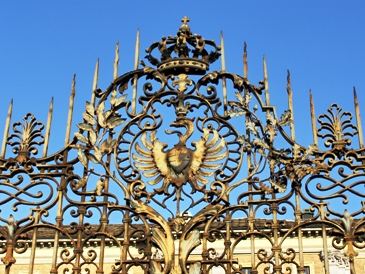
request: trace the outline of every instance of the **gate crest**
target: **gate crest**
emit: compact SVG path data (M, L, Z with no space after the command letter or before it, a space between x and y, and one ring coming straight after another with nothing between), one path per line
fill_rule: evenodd
M13 133L9 135L11 110L10 106L0 162L0 222L0 238L3 242L0 252L7 273L16 268L16 256L29 253L30 261L28 271L32 274L44 241L49 240L52 258L48 271L52 273L235 273L246 273L247 265L252 273L308 273L305 265L309 257L303 234L313 232L320 241L316 244L322 252L317 255L327 274L330 268L329 249L342 250L348 258L347 267L356 274L355 258L364 247L364 149L359 108L355 92L356 125L351 115L335 103L318 118L319 130L314 115L314 103L311 99L313 144L305 148L296 142L289 72L287 89L289 100L288 110L279 115L270 103L265 59L263 80L257 85L251 84L247 78L247 57L246 44L244 51L244 76L227 72L224 63L224 43L221 35L220 46L200 35L193 35L188 24L189 19L185 16L176 36L163 37L146 49L148 65L143 61L132 71L115 78L111 85L103 91L97 88L97 73L91 102L87 102L75 136L69 140L70 126L66 130L66 146L51 156L47 154L51 116L50 112L45 133L43 124L31 114L27 114L22 122L14 123ZM222 70L207 72L218 58L222 58ZM355 135L359 137L359 149L349 147ZM13 146L13 155L7 158L6 146ZM44 146L43 156L37 157L37 146Z

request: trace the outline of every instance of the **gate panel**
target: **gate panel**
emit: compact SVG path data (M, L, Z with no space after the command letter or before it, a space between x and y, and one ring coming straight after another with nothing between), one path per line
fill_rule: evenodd
M364 149L359 108L355 92L355 118L335 103L315 120L313 99L311 105L313 144L307 147L296 143L289 73L287 89L289 96L288 110L279 114L270 103L265 60L263 79L257 86L247 80L247 52L244 48L244 77L225 71L223 37L219 46L199 35L193 35L185 16L176 36L164 37L146 49L149 66L141 61L141 68L117 77L106 90L98 89L96 79L91 102L86 102L85 109L73 138L66 137L66 146L56 153L48 156L49 131L52 111L45 126L31 114L26 114L23 121L14 123L9 135L11 111L10 107L0 161L1 253L6 273L131 273L302 273L333 273L336 269L359 274L364 267ZM221 70L209 72L209 66L219 59L223 60ZM72 118L74 89L71 94L69 122ZM358 148L351 148L351 142L358 143ZM42 157L37 154L39 148L43 148Z

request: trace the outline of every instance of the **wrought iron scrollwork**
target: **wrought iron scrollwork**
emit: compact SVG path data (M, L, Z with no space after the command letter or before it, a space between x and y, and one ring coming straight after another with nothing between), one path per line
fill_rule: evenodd
M267 75L256 85L251 84L247 78L224 70L208 72L209 68L221 55L221 47L199 35L193 35L188 24L188 18L184 18L176 36L165 36L146 50L150 67L141 61L141 68L115 78L111 85L104 91L95 87L91 101L87 103L73 138L67 141L65 147L54 154L37 157L37 146L47 145L47 133L43 134L43 125L31 114L25 115L23 123L15 123L11 134L6 138L6 145L13 147L13 157L8 157L4 150L0 163L0 239L3 243L0 250L7 274L16 262L15 257L30 250L33 270L37 252L45 237L54 240L50 272L128 273L134 271L144 273L211 273L216 267L228 273L243 273L243 263L249 262L252 273L304 273L304 233L314 233L321 241L323 248L328 244L327 238L332 237L332 247L345 253L353 274L358 252L364 250L364 184L365 158L363 140L359 140L360 148L351 148L353 136L361 134L361 126L352 123L352 115L334 104L318 118L319 128L315 131L313 144L306 147L297 143L293 135L294 122L292 105L279 116L269 102ZM115 260L106 267L105 256L112 251ZM324 145L318 142L317 137L324 139ZM290 90L290 79L288 74L288 94ZM303 208L310 217L304 218Z

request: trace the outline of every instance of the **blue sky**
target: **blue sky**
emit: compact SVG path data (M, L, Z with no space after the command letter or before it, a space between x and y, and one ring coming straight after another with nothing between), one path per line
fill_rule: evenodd
M249 81L255 84L262 79L262 56L266 55L268 68L271 99L272 104L277 106L279 114L286 110L286 70L290 68L294 100L294 110L298 141L304 145L311 144L309 105L309 89L313 90L317 116L327 110L331 103L338 103L346 110L353 112L352 88L356 87L363 115L365 115L365 71L363 67L365 63L365 19L363 15L365 6L364 1L286 1L179 1L65 1L3 1L0 10L0 95L0 128L3 128L10 99L14 100L13 122L18 121L28 112L34 113L37 118L45 123L50 100L54 97L54 120L52 136L63 136L59 142L51 137L51 143L56 143L56 147L62 147L72 76L77 73L75 123L80 122L85 103L90 98L95 62L100 57L99 87L105 90L112 80L115 44L118 40L120 44L119 75L133 69L135 39L137 28L141 33L141 60L144 55L144 49L165 35L175 35L184 15L189 16L192 32L202 34L205 39L213 39L219 44L220 31L224 32L227 71L242 74L242 52L244 40L248 45ZM210 70L219 70L221 66L217 65Z

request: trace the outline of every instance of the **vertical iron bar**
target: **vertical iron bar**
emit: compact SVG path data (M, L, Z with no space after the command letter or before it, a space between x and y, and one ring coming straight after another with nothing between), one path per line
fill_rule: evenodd
M129 237L129 226L130 220L129 211L126 211L123 220L124 231L123 236L123 247L121 256L122 272L123 273L127 273L127 265L124 263L123 262L127 261L128 257L128 248L130 244Z
M247 45L245 41L244 44L244 54L243 56L244 70L243 76L246 80L248 77L248 69L247 54Z
M76 78L76 74L74 74L71 87L71 92L69 100L69 105L67 123L66 129L65 146L69 143L71 134L72 119L73 115L74 103L75 92Z
M355 87L353 88L354 98L355 111L357 124L358 129L358 133L359 143L360 149L364 148L364 144L362 128L361 118L357 95Z
M137 74L134 75L133 84L132 103L132 114L136 114L137 95L138 76ZM139 59L140 43L140 33L139 29L138 29L136 37L135 53L134 68L135 72L138 68Z
M251 233L250 237L251 257L251 267L253 271L253 274L257 274L255 255L256 255L255 250L255 238L253 233L255 228L254 226L255 224L255 219L253 205L251 202L249 205L249 214L248 218L249 232ZM247 153L247 174L250 174L252 169L252 162L251 164L252 158L251 151L249 150L245 153ZM246 44L245 42L244 51L244 74L247 78L247 57ZM252 182L250 181L248 185L249 197L249 201L253 200L253 196L252 192L253 190ZM249 144L250 142L250 132L248 128L246 126L245 139ZM249 112L245 112L245 124L247 125L249 121ZM248 93L248 91L246 88L244 91L245 97ZM249 108L248 104L246 107Z
M264 81L265 97L266 105L269 106L270 104L269 87L268 81L268 77L266 61L266 57L264 55L263 60L263 65L264 77Z
M224 42L223 34L222 30L220 35L221 51L221 59L222 67L221 69L222 73L225 73L226 71L225 57ZM223 101L224 115L227 115L227 94L226 81L226 77L224 76L222 76L222 83L223 97Z
M49 141L51 125L52 121L53 111L53 101L54 101L53 97L52 97L50 105L48 114L46 130L45 135L44 148L42 157L46 157L48 150Z
M311 119L312 127L313 141L316 146L318 146L317 131L316 127L315 112L314 103L311 89L310 92L310 107Z
M118 40L116 44L115 55L114 65L113 78L113 82L118 76L118 71L119 55L119 42Z
M95 104L95 92L97 88L98 82L99 65L99 57L96 62L96 64L94 74L92 89L91 104L92 105L94 106Z
M290 72L291 71L287 70L287 84L288 102L288 107L291 113L291 117L292 123L290 123L290 131L292 140L295 141L295 136L294 119L294 114L293 107L292 96L291 83L290 76Z
M58 196L56 222L56 227L59 228L62 226L63 220L62 215L63 217L63 192L67 190L66 187L66 176L63 174L67 174L69 168L65 167L62 170L62 174L59 187L58 188ZM60 233L57 229L54 238L54 243L52 261L52 265L50 273L53 274L57 274L58 272L57 268L57 263ZM67 150L66 150L63 155L63 164L66 164L68 160L68 155L69 151Z
M105 237L103 234L101 237L100 245L99 264L99 269L95 272L98 273L104 273L104 267L105 249ZM106 229L108 221L108 217L106 209L105 210L106 206L104 204L103 207L103 213L100 220L101 226L101 232L106 232Z
M323 248L324 266L325 274L330 274L329 269L329 265L328 250L327 239L326 226L323 222L322 227L322 232ZM320 212L321 220L325 220L324 204L321 200L320 203Z
M107 232L108 216L108 205L107 207L108 201L108 196L104 195L103 202L103 210L100 222L101 224L101 232ZM105 236L103 235L101 236L100 251L100 256L99 265L100 271L96 272L99 273L104 273L104 267L105 247ZM104 180L104 184L103 189L104 187L104 192L108 192L109 188L109 179L107 176ZM109 169L110 167L111 158L111 154L107 155L106 167ZM111 143L113 139L113 134L109 132L108 143Z
M270 207L272 211L273 220L272 229L273 237L273 241L272 252L274 252L275 265L273 268L275 274L281 274L282 272L282 268L280 262L280 258L279 254L281 250L281 247L277 245L279 241L278 236L278 229L279 225L277 217L278 208L278 204L275 202L273 203L272 203ZM274 192L272 195L273 200L277 198Z
M2 155L1 153L2 158L5 158L6 151L6 147L7 139L9 132L11 119L12 113L13 103L13 99L12 99L9 106L7 116L6 121L3 138L2 149Z
M77 228L77 240L75 244L76 246L73 247L75 255L75 261L73 269L73 273L76 274L80 274L81 272L81 265L80 267L81 260L81 256L83 252L82 239L83 236L84 220L86 209L84 205L80 206L78 206L79 216L79 222ZM82 194L81 199L81 204L85 204L85 195ZM83 177L84 175L85 177L88 173L88 168L84 167ZM82 192L86 192L86 185L88 184L85 184L82 189ZM88 162L87 165L88 167Z
M80 274L81 272L81 265L80 267L81 259L81 255L83 251L82 240L83 229L82 229L84 221L85 208L84 207L79 207L79 211L82 208L82 211L80 212L79 219L78 229L77 233L77 237L76 246L72 247L74 248L75 258L75 263L73 269L73 273L76 274ZM86 201L85 200L84 194L82 197L82 202Z
M298 229L297 235L298 239L299 259L299 264L301 269L303 269L303 270L299 270L299 274L304 274L304 259L303 247L302 230L300 226ZM300 188L298 185L295 190L295 194L296 208L295 213L296 221L297 225L300 225L301 221L301 215L300 198L299 191L300 193Z
M12 274L10 272L12 264L8 264L10 265L6 265L5 268L5 274Z
M33 273L35 258L36 249L38 229L36 228L33 229L32 245L31 249L30 260L29 264L28 273ZM35 216L34 223L36 226L39 222L40 209L38 206L35 210Z
M57 274L58 270L56 269L59 243L59 232L60 231L56 230L54 238L54 243L52 260L52 264L50 273L53 274ZM62 226L63 219L62 218L63 195L63 192L61 186L58 191L58 205L56 219L56 227L58 228ZM64 176L62 176L61 183L61 185L63 185L65 180Z
M208 233L206 226L203 233L202 244L202 261L208 261L208 258L209 254L207 250L207 239L209 236L209 231ZM207 264L202 264L202 274L207 274L208 272L208 268Z
M226 236L224 242L226 252L226 256L229 261L231 262L227 267L228 272L225 273L231 274L232 272L232 260L231 243L232 245L231 238L231 230L232 220L230 215L228 211L226 214L225 220L226 226Z

